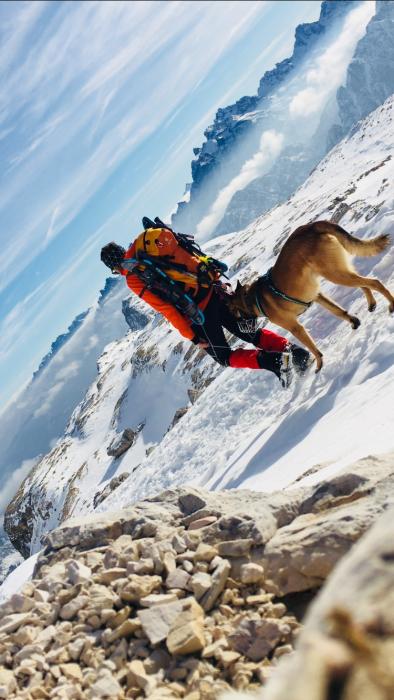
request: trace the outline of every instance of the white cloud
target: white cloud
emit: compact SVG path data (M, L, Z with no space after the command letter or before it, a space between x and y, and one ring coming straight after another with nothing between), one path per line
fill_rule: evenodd
M344 80L347 68L358 42L364 34L366 26L375 12L375 2L364 2L350 13L346 20L343 28L339 35L329 46L314 62L306 72L304 79L305 86L294 95L289 106L289 113L292 118L305 117L320 111L324 105L330 93L337 89Z
M263 131L260 141L259 151L243 165L239 174L231 180L231 182L222 189L207 215L199 224L197 228L197 235L204 239L213 231L222 218L234 194L238 191L243 189L251 182L262 175L268 168L279 154L282 148L283 142L283 134L279 133L274 130Z
M16 493L22 481L26 477L36 464L39 458L38 456L36 458L23 461L20 467L12 472L8 475L6 484L0 492L0 514L2 515L7 506Z
M54 237L55 231L55 222L57 217L60 210L60 206L55 206L52 213L49 225L45 239L45 243L47 243Z
M3 289L72 220L90 198L125 158L165 120L198 85L228 48L244 34L270 3L237 1L225 6L216 2L141 2L137 3L115 2L64 3L44 22L40 32L32 33L46 6L26 14L19 22L19 40L13 43L14 70L3 71L0 97L7 107L0 114L0 121L14 120L16 130L23 123L17 149L10 157L6 182L0 193L0 212L9 220L8 234L3 243L0 270ZM42 180L45 184L29 202L29 190ZM54 215L54 203L61 201L62 207ZM55 166L57 175L48 179L48 174ZM24 199L26 206L22 210L17 204Z
M55 377L55 381L59 382L60 381L66 381L74 376L77 376L81 363L75 360L69 363L58 372Z
M62 380L51 386L47 391L45 399L33 413L33 418L37 418L43 416L48 413L51 409L53 405L55 400L59 395L63 388L66 382Z

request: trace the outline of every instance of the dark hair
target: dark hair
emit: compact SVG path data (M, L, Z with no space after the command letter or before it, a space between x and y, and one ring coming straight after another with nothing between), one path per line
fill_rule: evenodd
M101 249L101 253L100 257L103 263L113 271L117 268L121 267L126 251L123 247L119 245L114 242L110 242Z

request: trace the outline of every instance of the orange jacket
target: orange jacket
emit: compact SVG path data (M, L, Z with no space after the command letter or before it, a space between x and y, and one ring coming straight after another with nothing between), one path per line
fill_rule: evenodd
M122 270L122 275L126 276L126 281L129 288L140 297L143 291L142 299L146 302L155 310L160 313L186 338L191 340L196 336L191 326L191 321L185 317L172 305L148 290L144 291L145 285L143 281L135 274ZM209 288L206 295L198 305L201 310L205 309L212 295L213 288ZM125 259L127 259L135 257L135 245L134 242L125 254ZM193 293L196 290L189 290Z

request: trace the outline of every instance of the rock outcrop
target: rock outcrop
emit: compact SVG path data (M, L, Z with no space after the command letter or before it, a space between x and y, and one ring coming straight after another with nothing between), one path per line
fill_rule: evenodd
M394 91L394 47L393 43L394 23L394 3L389 0L376 0L376 13L369 23L365 35L358 44L353 58L348 68L345 85L339 88L337 95L338 111L337 121L329 133L328 147L333 146L349 132L354 125L386 100Z
M41 698L67 699L128 698L215 700L223 690L258 690L270 677L287 678L277 666L282 656L293 655L306 589L312 597L338 562L384 510L393 504L394 454L379 458L367 458L320 484L268 495L244 491L229 491L218 494L190 488L173 489L121 511L70 520L46 536L32 579L0 607L0 697L34 700ZM351 555L344 574L334 574L333 582L311 614L298 654L306 654L312 683L317 672L330 679L339 671L347 677L356 659L376 654L383 637L392 633L385 610L390 604L392 572L392 544L378 529L378 541L371 532L355 561ZM266 695L271 700L288 697L322 700L328 695L312 695L301 685L304 661L294 661L287 667L297 677L286 686L287 695ZM355 689L366 674L369 686L386 683L384 671L380 682L368 671L354 678ZM345 629L346 641L324 640L330 629L334 638ZM366 596L368 607L358 610L357 595ZM289 695L288 687L299 688L299 695ZM367 700L385 698L390 695L371 695ZM323 645L322 659L315 638ZM331 611L335 599L342 607Z
M140 308L136 308L133 297L129 296L122 300L122 311L127 324L132 331L136 331L140 330L146 326L150 319L151 315L150 313L143 314Z
M263 700L324 700L331 698L351 700L390 700L394 695L393 647L394 643L394 567L394 510L392 509L379 518L377 522L353 549L343 559L313 604L305 620L305 626L299 636L296 653L281 665L263 690L252 698ZM237 695L230 694L227 699L237 700Z

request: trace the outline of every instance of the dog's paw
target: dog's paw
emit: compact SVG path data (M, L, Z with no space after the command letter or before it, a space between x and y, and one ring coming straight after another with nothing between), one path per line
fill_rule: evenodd
M361 325L361 321L358 318L354 316L350 316L352 328L355 329L356 329Z
M321 356L317 359L316 360L316 365L315 374L319 373L321 370L323 366L323 356Z

